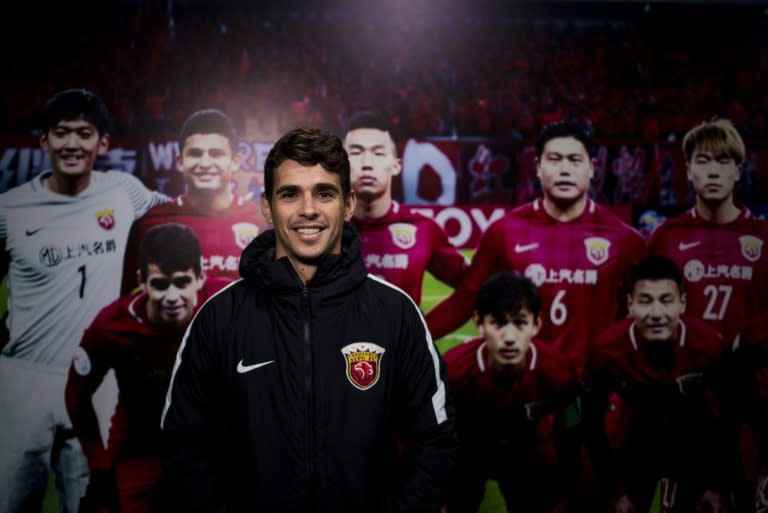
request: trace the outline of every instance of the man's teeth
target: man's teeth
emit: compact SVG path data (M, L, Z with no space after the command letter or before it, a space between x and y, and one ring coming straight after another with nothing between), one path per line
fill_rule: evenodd
M310 235L315 234L320 232L319 228L300 228L299 227L298 232L305 235Z

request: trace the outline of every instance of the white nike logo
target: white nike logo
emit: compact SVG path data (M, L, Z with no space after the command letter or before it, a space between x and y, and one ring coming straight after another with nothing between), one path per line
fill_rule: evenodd
M274 363L274 360L258 363L250 365L244 365L242 358L237 366L237 372L242 374L256 369L265 366L269 364Z
M524 245L516 244L514 250L516 253L520 253L529 251L534 249L538 247L540 245L537 243L532 243Z
M701 244L701 241L695 241L690 243L680 242L679 245L679 251L684 251L692 248Z

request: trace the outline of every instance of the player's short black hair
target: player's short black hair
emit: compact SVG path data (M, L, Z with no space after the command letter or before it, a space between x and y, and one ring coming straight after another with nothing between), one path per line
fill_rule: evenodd
M375 129L381 130L392 134L392 129L387 117L376 111L358 111L351 115L346 126L345 134L353 130L364 128Z
M296 128L286 133L277 141L268 154L264 168L264 193L267 199L271 201L274 188L276 170L285 160L292 160L304 166L313 166L319 164L327 171L339 175L343 197L345 201L351 194L350 175L350 166L348 156L339 137L321 129L315 128Z
M179 151L183 151L184 143L189 136L196 134L217 134L226 137L229 142L232 154L235 154L239 148L239 138L233 120L223 112L217 109L202 109L191 114L184 122L178 137Z
M149 264L157 265L162 272L169 275L178 271L186 271L191 268L198 277L201 273L201 248L198 238L195 233L190 227L176 223L167 223L155 226L149 229L140 243L139 256L139 268L143 277L147 277Z
M50 97L47 101L42 114L43 129L47 133L60 122L82 119L94 125L100 137L110 132L110 114L105 104L101 98L89 90L82 88L62 90Z
M581 142L590 158L594 158L596 154L596 150L593 133L591 128L585 124L574 121L558 121L547 125L541 129L537 137L535 145L537 159L541 158L545 146L551 139L571 137Z
M515 272L505 271L492 274L481 286L476 297L475 310L480 320L490 314L496 323L505 324L508 316L514 315L524 309L530 311L537 320L541 310L541 298L538 288L530 278Z
M652 255L644 258L633 268L630 279L631 289L633 292L637 282L644 280L654 281L668 279L673 281L677 284L679 292L682 294L684 290L684 282L682 274L676 263L667 257L658 255Z

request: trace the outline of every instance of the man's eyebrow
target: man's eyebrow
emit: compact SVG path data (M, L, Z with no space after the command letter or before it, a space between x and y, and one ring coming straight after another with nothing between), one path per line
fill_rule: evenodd
M290 192L294 192L298 190L298 186L289 184L285 185L283 185L279 187L275 190L275 193Z
M314 185L314 190L319 191L326 191L339 192L340 188L335 184L328 182L325 182Z
M350 148L359 149L364 149L367 147L366 146L360 143L351 143L353 144L349 144ZM385 145L381 143L377 143L369 147L372 149L384 149Z

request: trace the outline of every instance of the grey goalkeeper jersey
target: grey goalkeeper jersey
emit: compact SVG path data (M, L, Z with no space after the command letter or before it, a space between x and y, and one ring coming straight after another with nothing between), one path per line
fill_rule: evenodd
M85 329L101 309L118 297L124 252L131 223L149 209L168 200L166 196L148 189L133 175L115 171L93 171L89 187L73 197L48 191L42 184L51 172L43 173L26 183L0 194L0 239L4 240L9 263L9 308L8 327L11 337L3 350L4 356L66 372Z

